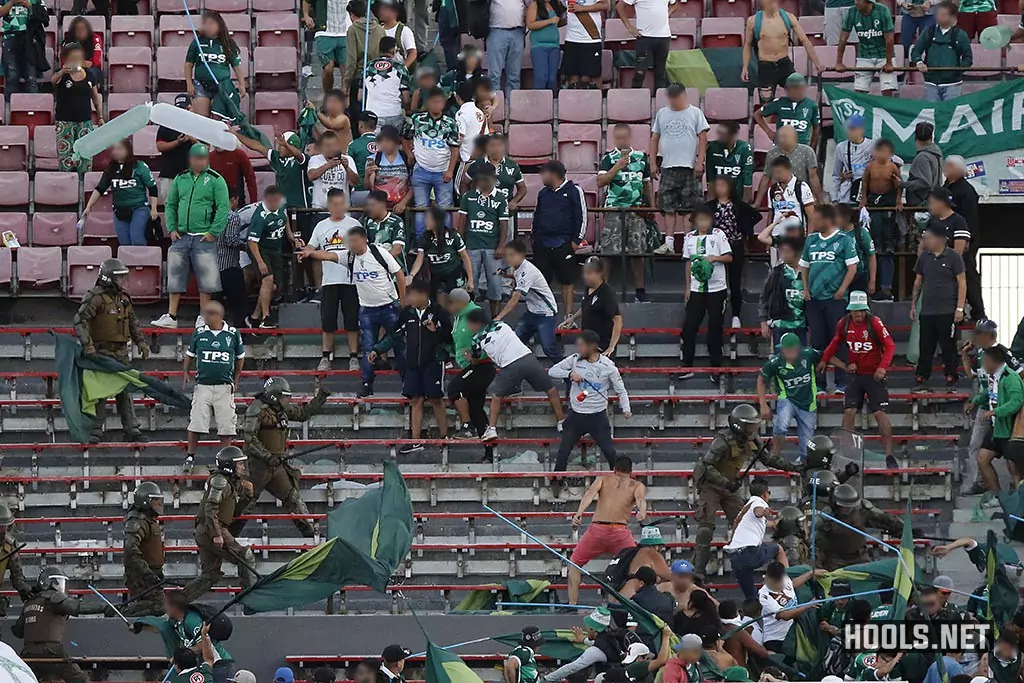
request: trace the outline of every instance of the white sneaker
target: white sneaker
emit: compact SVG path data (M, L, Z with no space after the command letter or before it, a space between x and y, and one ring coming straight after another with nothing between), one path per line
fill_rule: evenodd
M674 253L674 248L666 242L661 245L655 249L653 253L659 255L670 254Z
M205 320L202 315L203 314L199 314L196 319L195 324L195 328L198 328L197 329L202 326L206 326Z
M562 433L564 428L563 426L564 420L564 419L558 421L556 427L558 433Z
M482 441L490 441L497 440L498 436L497 432L495 427L488 426L485 431L481 437L480 437Z
M317 367L317 371L327 371L331 370L331 361L329 357L322 357Z
M360 365L360 361L358 357L350 357L348 367L349 371L359 371L361 366Z
M737 316L732 316L731 327L734 329L738 329L742 327L741 319Z
M178 322L167 313L165 313L157 319L151 321L150 324L153 326L170 329L178 328Z

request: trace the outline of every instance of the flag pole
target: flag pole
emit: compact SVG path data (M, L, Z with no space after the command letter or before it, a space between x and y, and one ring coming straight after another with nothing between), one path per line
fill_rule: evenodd
M470 645L491 641L493 637L486 637L453 644L441 647L438 649L444 650L448 650ZM412 658L424 656L428 653L425 651L409 655Z
M593 578L591 574L582 567L556 550L546 543L530 533L497 511L485 504L482 507L502 521L515 529L531 540L537 543L557 557L565 563L575 568L585 575Z
M808 602L795 605L791 607L787 607L780 611L787 611L831 602L843 599L849 599L878 594L889 592L893 590L892 588L884 588L873 590L860 592L847 595L834 596L826 598L813 600ZM721 637L723 640L727 639L732 635L752 624L764 620L763 616L750 619L740 624L727 632Z
M543 607L560 608L584 610L592 610L596 606L590 605L562 604L563 603L534 603L512 602L496 602L496 606L529 607Z

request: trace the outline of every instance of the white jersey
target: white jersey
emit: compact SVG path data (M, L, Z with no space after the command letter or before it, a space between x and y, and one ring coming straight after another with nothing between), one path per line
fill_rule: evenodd
M727 237L723 231L717 228L712 228L706 235L701 235L694 231L687 233L684 240L683 251L683 258L692 260L696 256L720 256L731 253L731 247ZM696 292L710 293L722 291L727 289L727 278L725 264L721 262L714 262L711 278L706 282L699 281L693 274L691 268L690 287L691 293Z
M528 311L543 316L553 316L557 311L557 304L549 284L539 269L528 260L524 260L515 271L515 290L520 292L525 301Z

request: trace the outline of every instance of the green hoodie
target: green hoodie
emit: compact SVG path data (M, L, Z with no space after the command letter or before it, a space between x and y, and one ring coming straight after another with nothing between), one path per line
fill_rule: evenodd
M218 236L224 231L230 209L227 185L222 177L210 168L196 176L191 170L187 170L178 175L171 184L166 201L165 216L168 232L177 232L181 234L204 234L208 233Z
M466 318L470 312L479 308L474 302L470 301L463 310L454 316L453 325L452 337L454 345L454 359L458 366L463 369L467 367L471 364L469 360L465 358L464 351L471 349L474 333L468 330L466 322ZM486 354L481 353L483 358L486 358Z
M368 53L366 57L367 63L376 59L380 56L379 46L380 40L386 35L385 29L371 13L369 29L369 41L366 40L367 24L364 18L354 19L348 30L346 40L346 62L344 74L345 78L343 89L347 89L353 78L358 76L357 82L361 82L361 77L363 69L364 53Z
M983 408L987 404L991 406L994 416L992 437L998 439L1007 439L1011 437L1015 420L1017 416L1024 407L1024 382L1019 375L1011 370L1005 364L1000 371L997 386L997 391L981 391L971 399L975 405Z
M911 63L915 64L923 60L928 67L970 67L974 64L969 35L961 28L955 25L944 33L936 24L921 32L911 51ZM962 82L962 71L942 71L930 70L925 73L924 80L929 83L940 85Z

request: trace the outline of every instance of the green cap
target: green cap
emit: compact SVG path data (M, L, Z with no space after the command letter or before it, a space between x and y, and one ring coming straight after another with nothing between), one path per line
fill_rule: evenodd
M869 311L868 298L866 293L862 291L851 291L849 298L849 302L846 310L851 311Z
M794 332L787 332L781 336L779 344L780 348L785 349L798 348L802 345L799 338Z
M209 157L209 152L208 147L204 144L196 142L192 145L189 152L189 156L205 157Z
M664 540L663 540L660 528L656 526L643 526L641 532L641 538L637 545L644 546L653 546L664 545Z
M293 147L299 147L301 143L299 136L296 132L292 131L286 131L282 136L287 143Z
M998 25L988 27L983 30L980 35L979 41L984 49L989 50L999 50L1008 46L1012 38L1013 30L1008 26Z
M591 613L585 617L583 621L585 626L599 633L607 629L611 623L611 613L609 609L605 607L598 607Z
M806 85L806 80L803 75L797 72L794 72L787 77L785 81L785 87L794 86Z
M739 683L751 681L748 670L744 667L740 666L730 666L723 672L724 680L728 682Z

